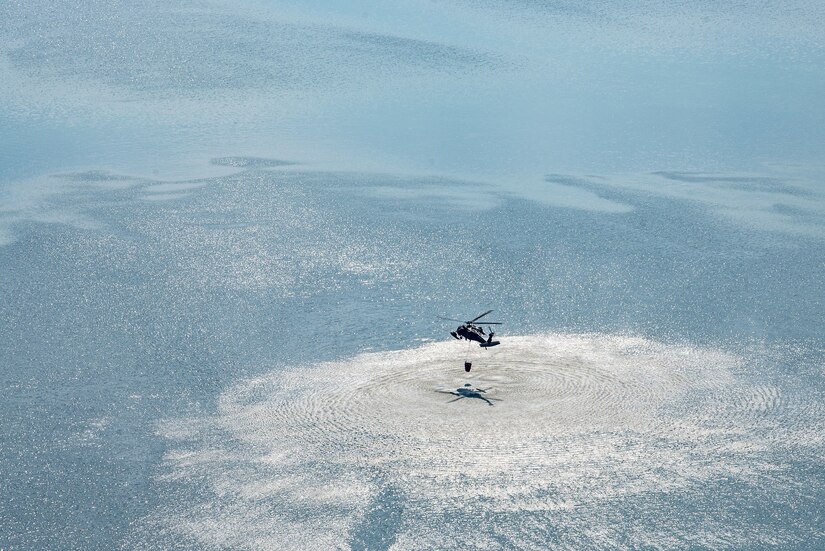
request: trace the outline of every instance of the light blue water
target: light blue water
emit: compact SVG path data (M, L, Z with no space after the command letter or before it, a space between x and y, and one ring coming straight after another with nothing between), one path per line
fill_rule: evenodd
M820 548L823 541L823 392L825 264L825 61L819 2L702 5L651 1L631 10L621 3L445 2L261 2L239 4L6 2L0 8L0 365L2 436L0 442L0 549L303 548ZM452 342L435 315L471 316L493 307L502 322L501 346L487 353ZM488 390L496 405L443 395L468 383ZM475 366L470 376L460 368L468 353Z

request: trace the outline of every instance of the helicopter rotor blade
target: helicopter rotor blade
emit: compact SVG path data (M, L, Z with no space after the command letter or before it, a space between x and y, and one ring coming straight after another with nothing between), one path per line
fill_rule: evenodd
M489 310L487 311L473 319L466 323L472 323L487 315L492 312L493 312L493 310Z
M452 318L450 318L442 316L435 316L438 318L444 320L453 321L458 322L463 324L468 322Z
M467 323L466 321L456 320L458 319L452 318L446 318L443 316L435 316L439 319L441 319L449 321L456 321L459 323L463 324Z
M500 325L504 322L491 322L481 321L483 322L478 322L477 326L478 325Z

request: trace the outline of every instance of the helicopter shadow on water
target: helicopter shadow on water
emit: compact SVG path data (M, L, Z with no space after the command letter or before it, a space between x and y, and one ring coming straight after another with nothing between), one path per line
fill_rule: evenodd
M493 401L502 401L501 399L488 397L484 395L491 388L483 389L474 387L469 383L465 383L465 385L454 390L436 390L436 392L453 395L457 397L447 402L450 403L466 398L473 398L482 400L490 406L494 406Z

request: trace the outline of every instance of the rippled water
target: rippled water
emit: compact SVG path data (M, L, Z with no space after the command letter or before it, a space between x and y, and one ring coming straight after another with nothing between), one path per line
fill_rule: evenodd
M794 545L822 535L818 527L807 533L788 521L800 514L815 516L820 495L801 492L799 465L815 459L823 443L821 394L807 395L760 380L746 359L717 350L669 345L638 338L597 335L553 334L507 338L506 345L477 359L476 372L466 375L454 366L464 344L442 343L396 352L363 354L345 361L290 367L245 381L222 394L215 416L174 420L162 424L162 434L174 443L164 460L167 479L205 483L209 498L163 508L154 516L151 530L179 530L205 544L249 548L334 546L415 548L451 546L536 548L722 546ZM460 402L444 391L472 388ZM221 439L203 442L204 433L221 433Z
M0 549L547 548L822 548L824 499L825 223L822 5L812 2L710 5L651 1L633 9L611 0L584 7L565 2L364 2L352 7L324 1L209 3L15 2L0 3L0 463ZM461 318L495 308L502 345L487 351L452 340L438 315Z
M817 517L822 501L822 355L817 300L799 296L798 283L818 290L821 243L792 231L754 230L684 201L615 187L609 197L632 208L608 212L556 207L491 190L480 200L473 199L474 184L458 180L297 171L275 161L234 159L238 173L172 183L94 171L50 176L62 192L31 196L43 213L64 223L18 226L15 240L0 250L7 273L6 359L18 368L7 373L7 504L13 543L39 545L59 531L62 541L149 549L175 546L251 548L296 547L463 547L814 546L823 536ZM500 331L502 345L488 351L451 340L436 313L476 312L489 305L507 322ZM499 236L475 250L465 245L480 236ZM472 373L463 372L464 359L474 362ZM109 540L108 527L121 526Z

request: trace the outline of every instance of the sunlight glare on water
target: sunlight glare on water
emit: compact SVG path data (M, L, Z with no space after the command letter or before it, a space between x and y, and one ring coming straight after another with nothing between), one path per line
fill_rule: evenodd
M729 507L745 507L769 479L775 508L803 505L791 475L791 451L809 453L822 444L815 436L825 414L820 404L742 378L745 359L721 351L663 344L644 339L590 334L553 334L507 338L507 346L477 355L476 370L466 375L455 362L461 343L439 343L399 352L363 354L348 360L280 369L238 384L221 396L217 413L207 418L171 420L160 427L171 446L164 459L165 479L207 481L209 501L161 510L151 523L152 529L181 530L206 544L246 548L296 548L347 541L355 548L363 534L384 532L396 549L449 546L547 548L735 545L797 541L797 531L771 522L760 526L747 518L718 518L713 504L721 499ZM616 527L617 521L645 517L629 534ZM469 385L479 391L457 401L449 392ZM671 517L674 506L683 512Z
M217 0L198 1L6 0L0 3L0 478L0 549L389 549L822 548L825 495L822 367L825 363L825 101L825 4L816 1L712 2L441 1ZM488 351L450 340L451 321L493 308L502 345Z

